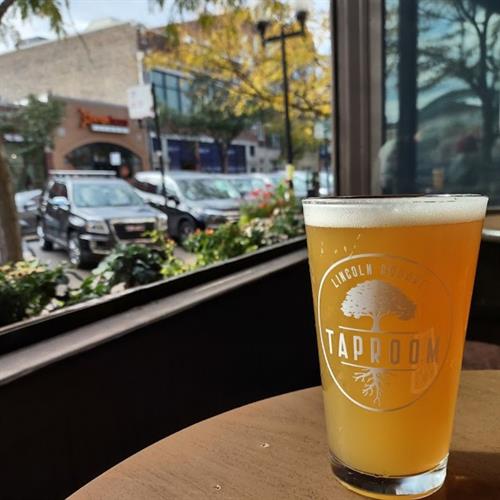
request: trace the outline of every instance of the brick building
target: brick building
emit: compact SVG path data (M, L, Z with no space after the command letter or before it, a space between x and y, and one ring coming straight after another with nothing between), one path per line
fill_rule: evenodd
M122 105L127 105L127 88L138 83L139 73L142 69L137 61L138 45L138 33L136 27L128 23L120 23L103 28L85 32L78 36L71 36L60 40L40 42L11 52L0 54L0 72L1 78L0 99L13 102L20 100L30 94L44 94L50 92L56 95Z

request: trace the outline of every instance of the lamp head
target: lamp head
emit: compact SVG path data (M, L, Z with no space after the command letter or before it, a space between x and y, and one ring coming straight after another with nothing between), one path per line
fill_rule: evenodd
M268 28L269 22L264 20L259 20L256 25L256 28L261 38L262 44L265 45L265 36L267 28Z
M305 29L305 25L308 14L307 10L303 9L299 10L298 10L296 14L296 18L300 25L301 30L304 31Z

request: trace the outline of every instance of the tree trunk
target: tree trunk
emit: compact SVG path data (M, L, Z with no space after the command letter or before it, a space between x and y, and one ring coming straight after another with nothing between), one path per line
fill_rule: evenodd
M382 317L381 315L376 315L372 316L373 323L372 324L372 329L370 329L374 332L379 332L380 330L380 321Z
M488 168L491 164L492 160L492 150L495 140L495 127L496 115L492 96L490 91L486 96L482 96L481 100L482 104L483 138L482 136L481 153L481 158L484 164L484 167Z
M481 158L486 167L490 165L492 160L491 153L495 138L494 135L495 119L494 112L494 89L491 89L488 84L488 64L487 66L488 52L487 42L488 36L488 22L492 14L488 12L487 17L482 25L482 31L478 26L479 50L479 72L478 77L479 87L478 92L482 106L483 132L481 151Z
M228 158L228 145L223 141L217 141L221 163L222 171L225 174L229 173L228 172L229 167Z
M14 192L11 180L10 171L6 162L0 144L0 265L10 261L17 261L22 259L21 239L17 213L14 198Z

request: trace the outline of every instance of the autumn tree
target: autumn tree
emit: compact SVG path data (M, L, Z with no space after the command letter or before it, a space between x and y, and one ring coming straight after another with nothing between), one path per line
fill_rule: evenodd
M163 35L164 39L162 44L147 54L145 61L150 68L162 67L205 76L222 83L227 90L227 106L239 115L265 110L283 113L283 101L281 56L279 44L272 44L263 48L254 28L255 21L250 10L245 8L237 8L222 15L203 14L196 22L169 25ZM311 32L306 31L306 36L287 40L291 116L301 138L313 140L313 124L317 119L327 117L331 114L330 99L330 59L317 51ZM279 21L292 18L290 8L285 2L270 2L274 18ZM271 26L268 35L272 35L277 26Z
M372 331L379 332L381 319L386 316L392 315L402 320L409 320L414 316L416 307L414 303L402 292L397 288L390 284L380 280L367 280L355 286L349 290L340 308L345 316L358 318L365 316L372 318Z

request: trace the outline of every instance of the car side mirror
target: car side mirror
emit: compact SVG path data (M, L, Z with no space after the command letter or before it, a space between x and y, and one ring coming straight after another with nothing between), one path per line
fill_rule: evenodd
M176 206L180 204L180 202L179 198L175 195L169 195L171 194L167 195L167 201L171 201L175 203Z
M38 208L38 204L36 201L32 200L29 200L24 206L24 210L26 211L30 211L35 210Z
M49 204L56 208L58 208L62 210L69 210L69 200L64 196L54 196L56 197L49 199Z

